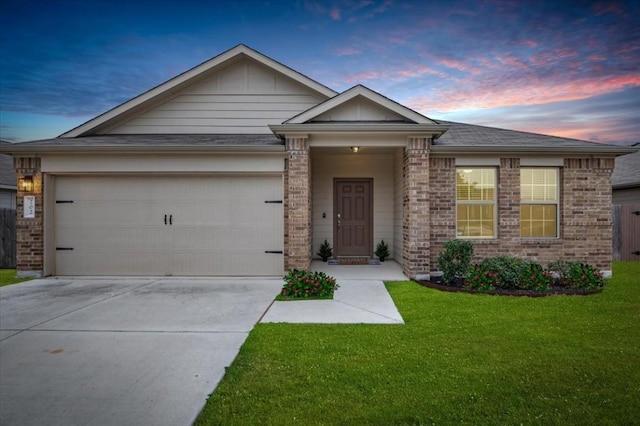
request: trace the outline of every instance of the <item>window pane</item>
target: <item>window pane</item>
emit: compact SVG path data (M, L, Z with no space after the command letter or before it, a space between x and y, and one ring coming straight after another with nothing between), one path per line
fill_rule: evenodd
M553 169L523 168L521 171L521 200L525 202L528 201L557 201L558 187L558 169Z
M521 237L557 237L557 205L521 205L520 213Z
M495 169L457 169L457 201L493 201L495 192Z
M494 205L472 205L457 205L457 237L494 237Z

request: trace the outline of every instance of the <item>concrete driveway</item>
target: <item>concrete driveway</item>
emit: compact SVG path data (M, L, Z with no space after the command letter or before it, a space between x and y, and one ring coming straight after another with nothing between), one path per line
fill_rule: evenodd
M0 288L0 425L186 425L191 424L235 357L250 331L268 308L283 283L280 279L247 280L225 279L41 279L17 285Z

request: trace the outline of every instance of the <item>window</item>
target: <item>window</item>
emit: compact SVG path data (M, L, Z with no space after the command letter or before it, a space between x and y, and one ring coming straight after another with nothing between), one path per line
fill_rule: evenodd
M558 169L554 168L521 168L520 174L521 196L520 217L521 237L541 237L554 238L558 236L558 199L559 201L558 184L559 176Z
M496 198L496 172L494 168L457 168L456 202L457 218L457 236L463 238L495 238L496 220L495 208Z

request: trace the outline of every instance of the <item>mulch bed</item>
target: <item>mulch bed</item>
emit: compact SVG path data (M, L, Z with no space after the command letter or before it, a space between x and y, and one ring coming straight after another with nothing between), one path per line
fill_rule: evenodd
M462 283L457 283L449 285L434 283L430 281L417 281L420 285L437 290L451 292L461 292L475 294L484 294L505 296L528 297L544 297L554 295L580 295L584 296L601 293L603 289L573 289L564 287L554 286L548 291L537 291L514 289L510 290L504 289L498 289L491 291L481 291L465 288Z

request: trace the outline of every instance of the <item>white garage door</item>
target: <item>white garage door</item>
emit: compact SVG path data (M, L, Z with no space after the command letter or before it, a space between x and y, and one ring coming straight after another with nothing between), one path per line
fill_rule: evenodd
M159 275L196 276L281 275L283 271L283 213L281 176L57 176L56 181L55 227L56 275Z

